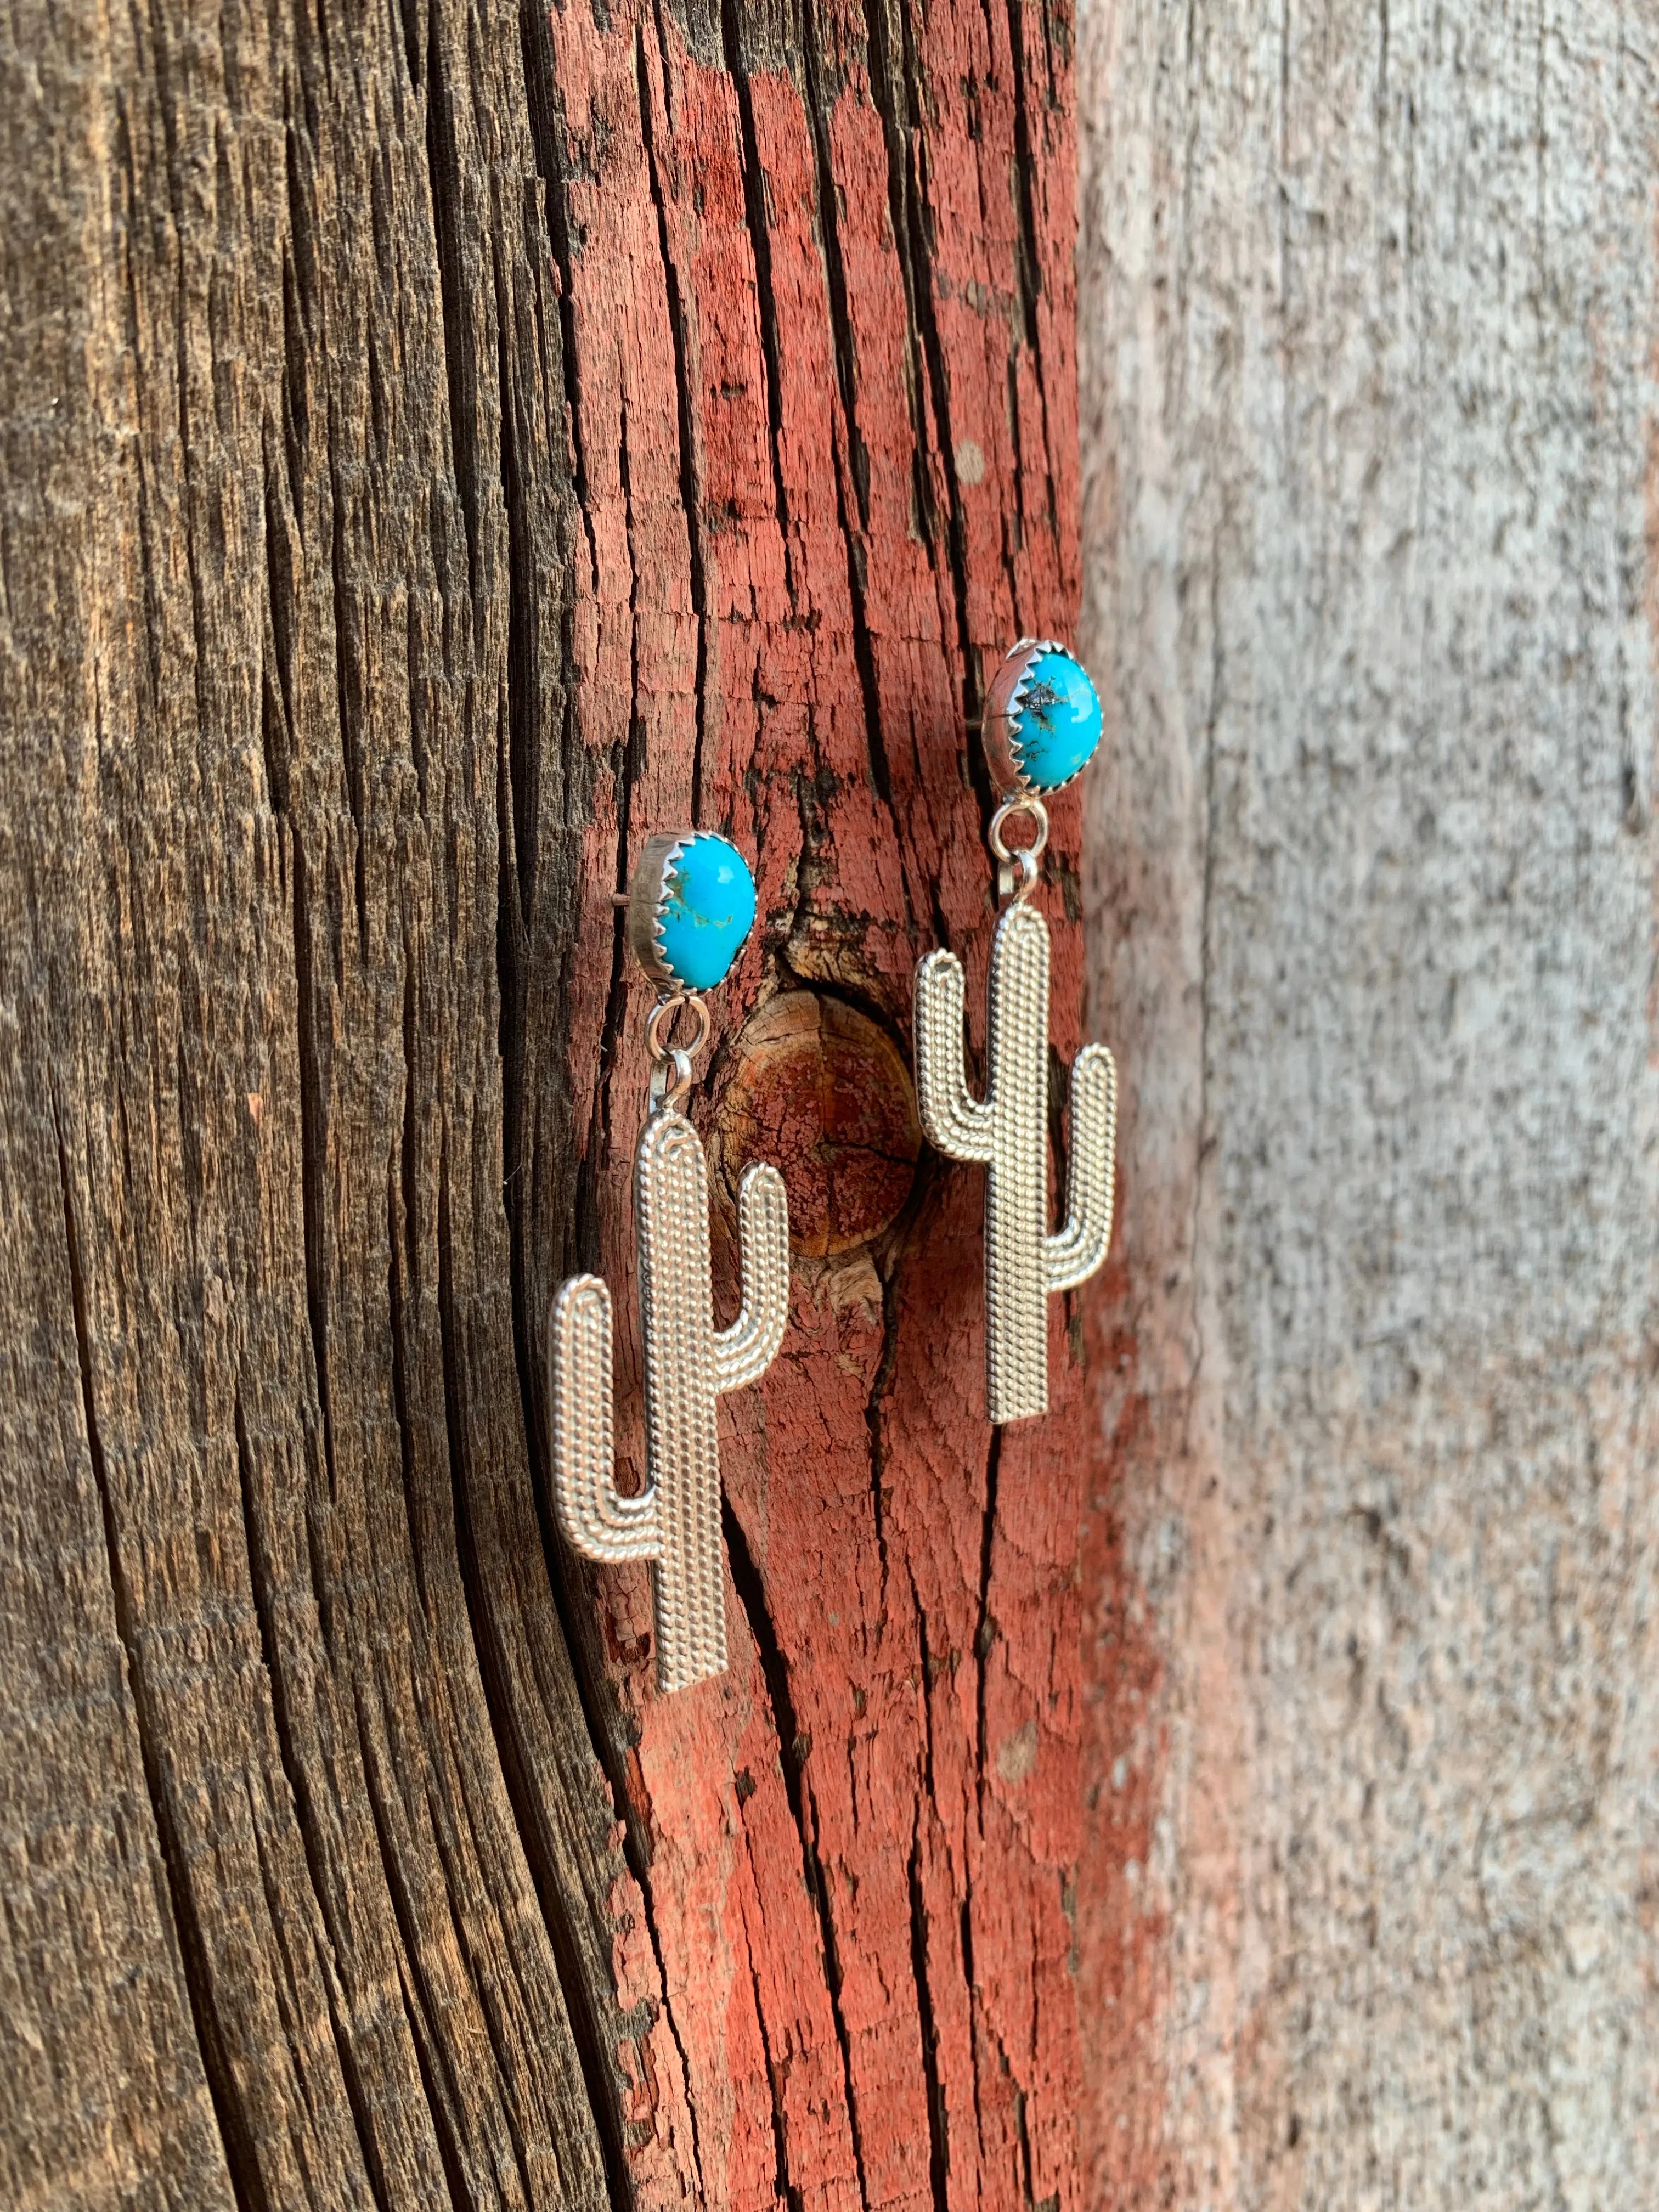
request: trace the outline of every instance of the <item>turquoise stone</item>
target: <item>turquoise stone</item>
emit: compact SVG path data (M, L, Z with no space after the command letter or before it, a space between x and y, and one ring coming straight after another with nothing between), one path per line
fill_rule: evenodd
M1027 673L1013 717L1012 749L1024 777L1038 791L1053 791L1066 784L1086 765L1097 747L1102 732L1102 711L1097 692L1086 672L1071 654L1055 647L1038 654Z
M679 854L666 870L658 915L658 939L663 959L683 988L710 990L722 981L753 924L757 903L754 879L744 858L728 841L711 833L701 833L685 841Z

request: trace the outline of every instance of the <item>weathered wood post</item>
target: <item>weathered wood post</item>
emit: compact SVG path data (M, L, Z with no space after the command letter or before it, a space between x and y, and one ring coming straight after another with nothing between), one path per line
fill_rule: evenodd
M1079 1840L1076 1528L1089 1425L1074 1300L1050 1300L1049 1416L997 1438L983 1408L979 1178L934 1172L906 1085L911 974L936 944L962 958L976 1060L994 902L983 761L963 736L987 667L1021 633L1068 632L1079 598L1071 19L1066 4L501 8L162 1L134 13L19 0L0 39L0 1443L1 2198L14 2207L1029 2206L1078 2204L1072 1883ZM723 829L756 859L761 923L722 1000L723 1041L696 1111L721 1212L757 1156L783 1167L798 1243L788 1340L759 1386L721 1404L731 1672L671 1700L653 1690L647 1567L590 1571L561 1547L544 1483L546 1328L562 1277L627 1279L644 988L625 968L612 898L646 835L691 822ZM1068 1060L1081 1035L1077 796L1060 801L1042 903L1054 939L1054 1046ZM638 1350L618 1328L617 1454L637 1469ZM713 1291L722 1324L738 1310L732 1240L716 1228Z

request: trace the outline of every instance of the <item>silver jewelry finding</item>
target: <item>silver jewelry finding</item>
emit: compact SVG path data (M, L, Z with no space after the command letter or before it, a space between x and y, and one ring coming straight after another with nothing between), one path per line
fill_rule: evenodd
M1024 899L1038 882L1041 858L1046 848L1050 830L1047 809L1039 799L1021 793L1001 803L994 815L987 834L988 846L999 863L999 890L1001 896ZM1010 849L1002 833L1010 820L1024 817L1034 821L1035 835L1030 845Z
M568 1279L556 1297L548 1354L555 1510L567 1541L596 1561L652 1560L659 1684L665 1692L684 1689L726 1667L716 1397L758 1380L776 1354L787 1324L789 1281L787 1201L775 1168L759 1163L746 1171L738 1195L742 1302L736 1322L718 1331L713 1321L707 1167L702 1143L679 1106L692 1079L692 1057L709 1035L708 1009L696 990L667 991L647 1021L653 1063L647 1115L636 1152L634 1182L637 1265L645 1359L646 1488L635 1497L616 1488L613 1437L613 1308L609 1286L590 1273ZM685 1045L670 1042L680 1009L690 1008L696 1030ZM694 909L684 926L694 931L708 920ZM696 899L696 886L681 884L676 896ZM727 928L724 907L714 920Z
M663 1103L677 1103L688 1093L692 1079L692 1059L707 1041L712 1023L705 1001L696 993L677 992L661 997L647 1019L646 1038L653 1065L647 1100L653 1109ZM691 1009L697 1024L695 1033L683 1047L674 1048L665 1042L675 1017L683 1006Z

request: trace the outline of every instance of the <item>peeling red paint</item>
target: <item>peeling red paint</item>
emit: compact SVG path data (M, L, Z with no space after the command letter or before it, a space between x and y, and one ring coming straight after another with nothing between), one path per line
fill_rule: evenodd
M836 91L816 138L799 60L733 75L700 64L665 13L550 15L569 166L577 443L591 526L577 620L580 735L594 780L585 859L590 926L573 981L573 1090L611 1082L610 1119L591 1139L605 1273L630 1277L627 1161L642 1085L641 982L612 992L610 894L619 873L614 763L635 748L629 841L698 815L756 855L762 923L719 1007L729 1033L775 988L827 987L908 1040L912 972L940 928L967 963L977 1038L994 907L977 794L963 764L963 637L988 665L1024 629L1070 629L1079 575L1072 280L1074 146L1068 42L1034 11L935 10L913 19L923 116L894 129L871 94L884 70L862 9L821 23ZM607 1689L639 1731L626 1780L648 1896L617 1901L626 1990L659 1992L634 2166L647 2201L666 2202L690 2164L710 2206L1079 2206L1073 1892L1080 1841L1078 1525L1091 1400L1055 1301L1051 1417L995 1437L984 1420L979 1178L932 1163L893 1228L872 1198L872 1239L798 1267L790 1338L761 1388L727 1402L721 1426L732 1542L730 1675L672 1701L651 1688L644 1573L596 1574ZM1042 896L1055 937L1056 1046L1077 1048L1083 947L1055 878ZM1073 793L1054 806L1054 852L1074 878L1080 813ZM618 1347L623 1458L635 1353Z

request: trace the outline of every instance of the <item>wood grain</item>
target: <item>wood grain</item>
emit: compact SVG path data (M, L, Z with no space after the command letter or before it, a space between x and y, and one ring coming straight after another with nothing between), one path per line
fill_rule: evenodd
M997 1441L982 1420L978 1182L926 1161L800 1259L787 1351L724 1425L734 1668L706 1693L655 1696L644 1574L591 1571L561 1552L546 1509L540 1346L554 1289L577 1264L631 1279L629 1166L642 1093L642 984L625 969L610 896L649 829L707 823L757 855L762 924L724 998L704 1123L739 1074L738 1031L785 995L817 996L822 1030L906 1043L912 967L936 941L963 954L978 1010L993 918L983 764L962 737L990 661L1022 629L1066 630L1079 591L1073 313L1073 93L1065 9L707 9L293 6L258 16L194 0L117 15L17 0L0 35L9 142L0 159L0 1292L9 1324L0 1579L8 1913L0 1948L0 2181L23 2206L1075 2205L1078 1501L1091 1419L1071 1316L1054 1303L1054 1417ZM1059 1051L1079 1037L1079 807L1059 808L1049 884ZM618 1356L624 1446L639 1354Z
M792 1246L803 1256L819 1259L861 1252L892 1227L915 1193L922 1142L909 1059L890 1032L858 1007L815 991L787 990L768 998L731 1043L731 1077L723 1085L714 1131L714 1168L726 1223L735 1223L738 1187L747 1163L762 1158L778 1165L787 1191Z
M1659 343L1652 12L1612 6L1167 8L1095 0L1082 27L1087 620L1111 724L1091 815L1097 1024L1124 1061L1122 1243L1096 1363L1117 1458L1090 1516L1079 2004L1106 2032L1085 2039L1085 2192L1098 2206L1640 2208L1653 2201L1659 2068L1654 1802L1659 1471L1659 1055L1655 1020L1656 344Z

